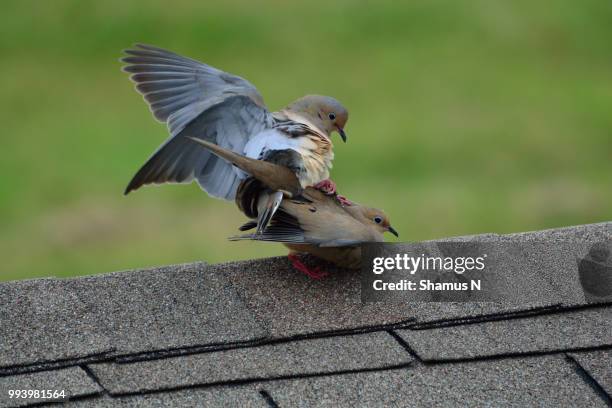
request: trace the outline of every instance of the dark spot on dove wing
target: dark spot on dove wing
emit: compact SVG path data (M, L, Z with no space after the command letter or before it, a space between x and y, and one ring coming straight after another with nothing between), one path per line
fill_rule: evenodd
M288 120L288 121L275 122L274 128L286 134L291 137L298 137L310 134L318 134L315 129L313 129L306 125L305 124Z
M310 207L309 210L310 212L314 213L318 210L314 207Z

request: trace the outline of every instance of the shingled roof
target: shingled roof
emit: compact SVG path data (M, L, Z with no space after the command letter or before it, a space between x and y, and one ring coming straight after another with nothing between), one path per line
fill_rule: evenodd
M45 400L8 398L8 389L66 390L65 404L75 407L154 406L433 406L606 406L612 403L612 302L589 303L579 285L568 285L564 299L509 305L497 303L361 303L359 273L333 269L327 278L316 281L294 271L285 257L210 265L203 262L72 279L41 279L0 284L0 407L44 404ZM487 234L466 239L584 240L595 242L612 240L612 222L506 236ZM542 265L541 271L556 282L570 266Z

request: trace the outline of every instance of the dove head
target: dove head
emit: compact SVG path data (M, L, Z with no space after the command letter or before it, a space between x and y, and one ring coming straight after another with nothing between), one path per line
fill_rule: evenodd
M346 143L346 135L343 128L348 120L348 112L344 106L338 101L332 97L317 95L307 95L295 101L289 105L285 109L302 116L312 122L323 130L329 135L334 131L338 132L342 138Z
M360 210L362 218L362 222L364 222L371 226L381 233L387 232L391 233L397 237L399 236L398 232L391 226L388 216L382 211L378 209L374 208L365 207L361 207Z

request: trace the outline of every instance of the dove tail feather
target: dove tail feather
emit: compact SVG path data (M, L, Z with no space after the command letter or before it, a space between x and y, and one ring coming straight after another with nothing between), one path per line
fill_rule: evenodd
M264 210L258 220L256 233L261 235L266 228L279 207L283 199L283 194L281 191L277 191L269 196L266 204Z
M282 207L274 214L270 222L270 225L264 229L262 233L254 233L243 235L233 236L228 239L232 241L249 240L288 243L295 243L300 244L309 243L318 244L315 242L311 242L305 237L304 232L300 226L298 220L293 216L285 212Z
M199 144L214 154L239 168L260 181L273 190L286 192L292 196L298 195L301 190L300 182L294 172L287 167L264 161L250 158L239 154L204 140L193 137L188 138Z

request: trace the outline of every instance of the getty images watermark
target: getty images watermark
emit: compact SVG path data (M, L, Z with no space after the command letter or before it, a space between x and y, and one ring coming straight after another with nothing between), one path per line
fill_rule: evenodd
M494 241L448 241L411 244L367 244L363 246L361 281L362 301L425 302L494 302L543 304L604 302L612 300L612 265L606 266L612 246L609 242L567 241L517 241L502 239Z
M436 277L438 277L437 271L452 272L460 275L472 271L483 271L485 267L485 261L487 254L477 257L448 257L420 255L416 257L405 254L397 254L393 257L375 257L372 261L372 273L381 274L386 271L403 271L413 276L419 271L436 272ZM446 282L434 281L430 278L422 279L417 282L409 279L402 279L398 282L386 282L381 279L377 279L373 283L374 290L422 290L455 291L482 290L482 281L478 279L471 279L467 281Z

